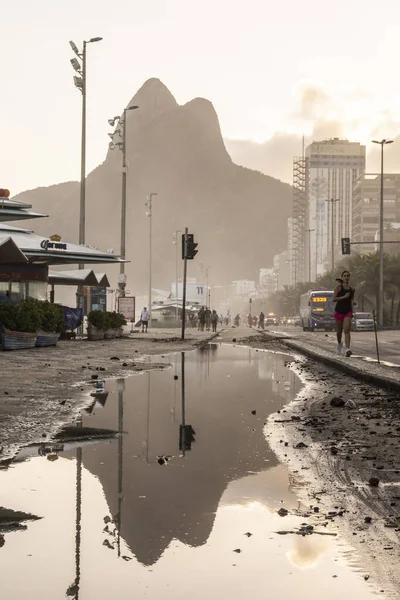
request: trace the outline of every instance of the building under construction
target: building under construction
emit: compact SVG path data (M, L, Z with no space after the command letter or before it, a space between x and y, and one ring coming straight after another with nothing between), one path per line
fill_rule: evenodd
M305 236L307 207L306 196L306 166L304 157L295 157L293 161L293 204L292 219L289 220L289 236L288 259L290 266L290 283L295 286L297 283L305 280Z

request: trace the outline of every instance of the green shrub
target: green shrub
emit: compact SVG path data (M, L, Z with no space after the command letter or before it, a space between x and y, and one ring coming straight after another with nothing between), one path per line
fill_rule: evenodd
M0 301L0 323L6 328L15 332L16 328L16 304L11 304L7 301Z
M37 332L41 327L42 318L41 307L41 301L31 299L27 299L17 303L0 302L0 321L8 330L23 332Z
M126 324L126 321L123 315L114 311L109 313L110 325L111 329L118 329L122 327L122 326Z
M42 302L29 298L19 302L16 306L16 331L25 332L37 332L41 327L42 319L41 306Z
M106 312L98 310L94 310L88 313L88 323L93 326L99 329L103 329L104 330L108 328L107 323Z
M58 306L47 301L43 302L40 302L41 320L41 329L46 332L51 332L60 333L64 331L65 325L64 316L62 310Z

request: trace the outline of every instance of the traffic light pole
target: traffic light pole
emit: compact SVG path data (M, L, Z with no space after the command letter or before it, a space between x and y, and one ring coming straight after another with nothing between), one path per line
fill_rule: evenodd
M184 236L184 260L183 279L183 283L182 306L182 321L181 340L185 340L185 332L186 310L186 293L187 271L187 253L188 255L187 249L188 243L187 245L188 235L188 229L186 226Z

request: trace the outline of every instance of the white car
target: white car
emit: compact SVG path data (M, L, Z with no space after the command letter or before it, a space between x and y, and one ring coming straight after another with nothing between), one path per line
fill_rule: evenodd
M374 331L374 322L372 313L364 312L355 312L352 321L352 331Z

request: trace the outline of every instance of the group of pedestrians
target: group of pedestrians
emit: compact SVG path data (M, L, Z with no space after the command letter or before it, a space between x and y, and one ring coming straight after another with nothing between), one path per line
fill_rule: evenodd
M259 326L259 328L264 329L265 320L265 316L263 312L261 311L259 316L248 314L247 317L247 323L250 328Z
M217 332L217 326L222 320L222 316L219 316L216 310L212 310L206 306L202 306L199 311L197 315L197 320L198 330L203 331L210 331L211 327L213 332ZM194 313L192 313L192 321L194 321ZM190 314L189 317L190 320Z

